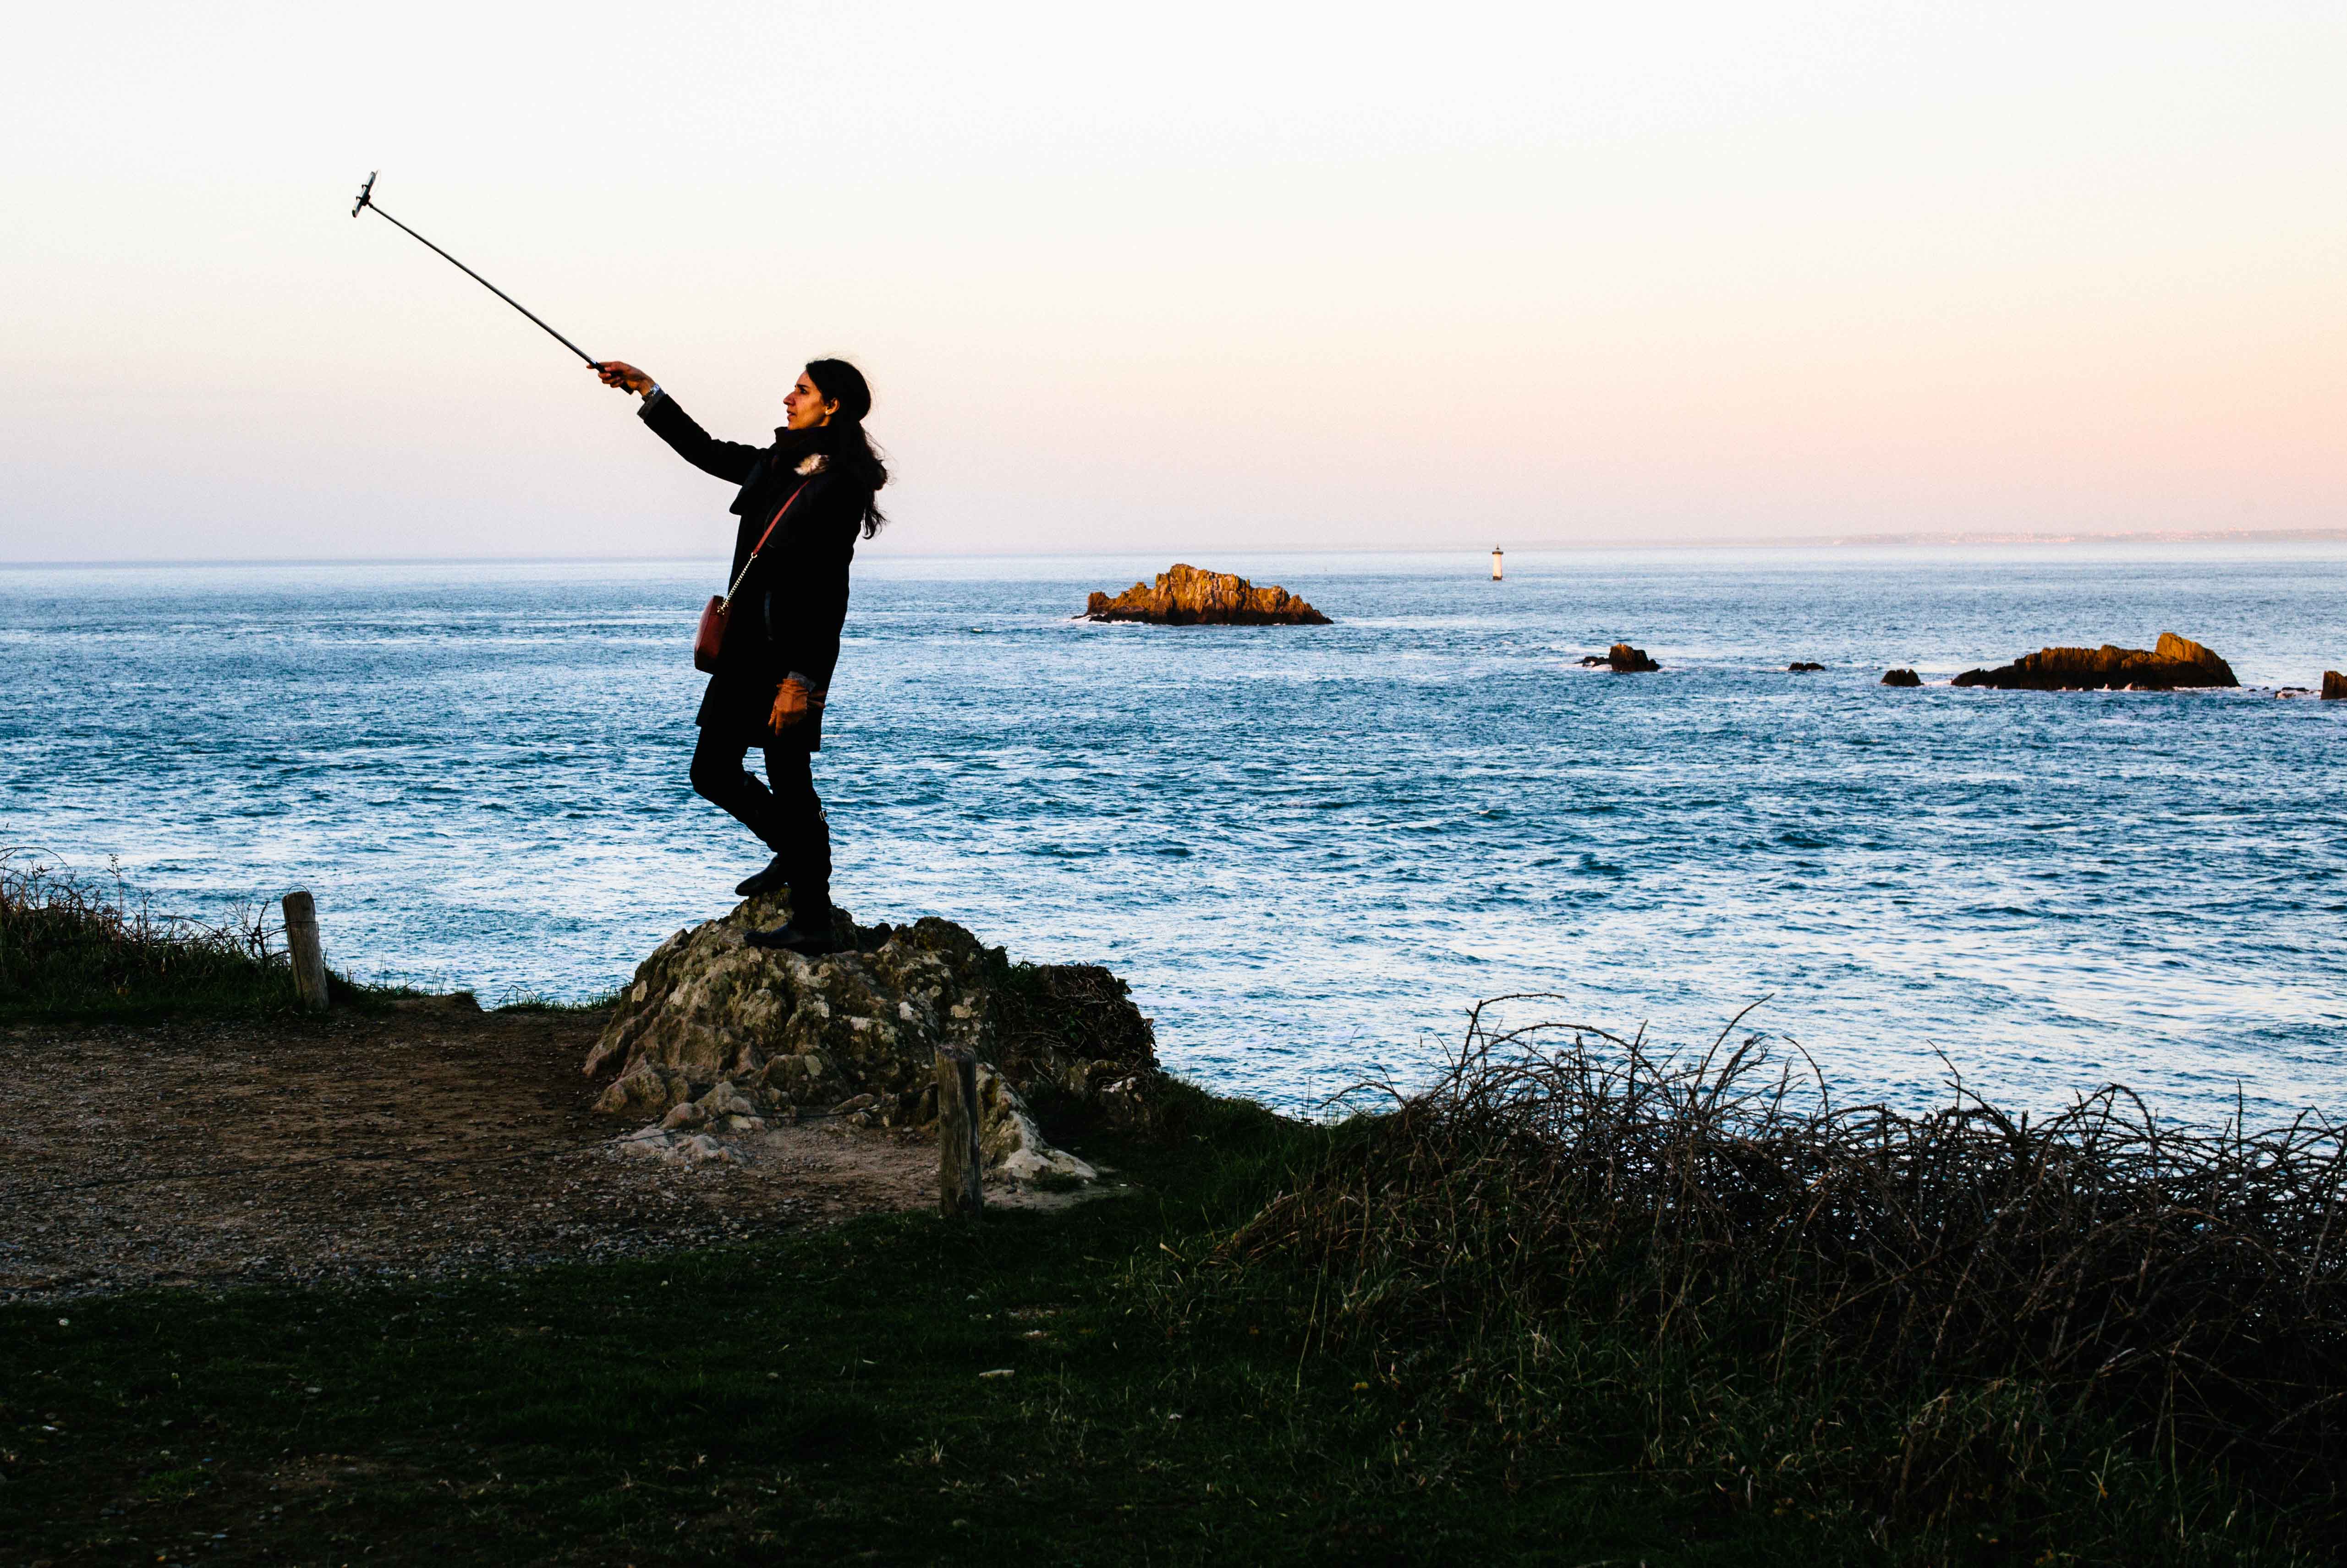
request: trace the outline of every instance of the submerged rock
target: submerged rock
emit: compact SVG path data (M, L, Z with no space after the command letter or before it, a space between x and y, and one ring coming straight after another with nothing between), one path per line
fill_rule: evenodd
M1330 624L1329 619L1300 598L1277 586L1255 587L1236 575L1206 571L1184 564L1175 564L1169 572L1158 574L1153 586L1139 583L1113 598L1099 590L1090 594L1085 616L1094 621L1134 621L1174 625L1208 624L1268 625L1276 624Z
M1816 672L1824 671L1825 667L1821 662L1796 661L1788 665L1788 672Z
M857 927L843 910L838 930L854 938L850 950L815 958L748 946L746 933L786 918L786 897L750 899L724 917L671 936L643 962L584 1066L589 1076L616 1073L597 1102L599 1110L648 1117L637 1152L700 1162L718 1157L713 1137L764 1132L767 1118L812 1111L838 1114L852 1126L935 1131L937 1053L968 1054L979 1063L982 1140L989 1169L1020 1181L1052 1175L1091 1180L1092 1168L1048 1143L1035 1122L1036 1110L1127 1126L1147 1121L1161 1083L1151 1024L1129 1001L1123 982L1097 966L1016 966L959 926L930 917L906 927Z
M2182 688L2234 687L2239 684L2228 663L2206 647L2170 632L2161 633L2152 651L2106 644L2099 648L2050 647L2000 668L1972 670L1955 677L1952 685L2005 690L2061 690L2135 689L2163 691Z
M1914 688L1922 686L1920 676L1914 670L1906 668L1895 668L1887 671L1881 679L1881 684L1892 687Z
M1610 647L1607 654L1584 656L1580 661L1583 667L1606 666L1617 672L1647 672L1659 671L1661 667L1642 650L1624 642L1617 642Z

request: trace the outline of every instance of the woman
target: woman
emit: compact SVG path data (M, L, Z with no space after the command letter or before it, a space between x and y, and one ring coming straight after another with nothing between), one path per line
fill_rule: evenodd
M605 384L641 395L643 421L694 466L740 487L731 508L740 518L728 582L734 584L723 644L697 717L702 734L690 770L694 790L740 820L774 852L769 865L735 888L744 897L789 887L791 916L786 925L750 934L751 943L813 955L835 950L828 826L810 770L849 597L849 570L857 536L872 537L886 519L874 502L888 475L862 426L872 399L863 374L843 360L810 362L784 400L787 420L765 448L714 440L642 371L616 360L594 366ZM768 783L763 784L742 765L752 744L764 748Z

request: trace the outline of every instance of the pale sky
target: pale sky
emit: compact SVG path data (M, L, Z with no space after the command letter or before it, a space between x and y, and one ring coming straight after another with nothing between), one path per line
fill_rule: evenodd
M700 554L725 548L727 489L677 461L559 344L352 199L371 168L382 203L597 354L642 364L717 435L763 442L805 358L855 358L878 394L871 425L899 472L885 548L922 551L1532 545L1960 530L2073 532L2347 527L2347 6L2329 4L1345 5L111 5L14 11L0 178L8 416L0 429L0 560Z

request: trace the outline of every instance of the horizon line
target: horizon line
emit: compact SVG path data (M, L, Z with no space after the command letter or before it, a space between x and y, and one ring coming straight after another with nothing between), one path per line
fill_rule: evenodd
M1967 530L1739 538L1708 537L1624 543L1538 539L1500 543L1499 552L1558 553L1672 549L1896 548L1959 546L2056 546L2163 543L2267 543L2347 541L2347 527L2282 529L2151 530L2058 533ZM725 551L690 554L475 555L304 557L152 557L0 559L0 569L135 568L554 564L680 564L727 559ZM1386 545L1291 546L1253 544L1236 548L1209 547L1214 552L1246 555L1487 554L1481 547ZM898 559L1014 559L1041 557L1109 559L1163 553L1166 547L1135 546L1114 548L940 549L907 552Z

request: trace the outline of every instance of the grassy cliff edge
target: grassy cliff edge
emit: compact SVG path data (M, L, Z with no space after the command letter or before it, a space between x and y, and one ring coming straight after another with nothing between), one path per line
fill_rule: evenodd
M1815 1077L1782 1071L1754 1035L1677 1057L1584 1025L1501 1029L1479 1018L1442 1075L1334 1126L1306 1125L1172 1082L1148 1135L1062 1125L1054 1133L1138 1180L1138 1192L1052 1214L991 1212L973 1225L896 1214L748 1244L430 1283L138 1294L0 1309L0 1561L674 1561L1075 1562L2279 1563L2329 1560L2342 1530L2342 1134L2325 1125L2188 1134L2158 1125L2115 1089L2036 1122L1963 1094L1930 1116L1836 1106ZM27 1015L60 1020L173 1007L268 1014L285 1006L267 952L86 909L79 938L16 883L0 959Z

